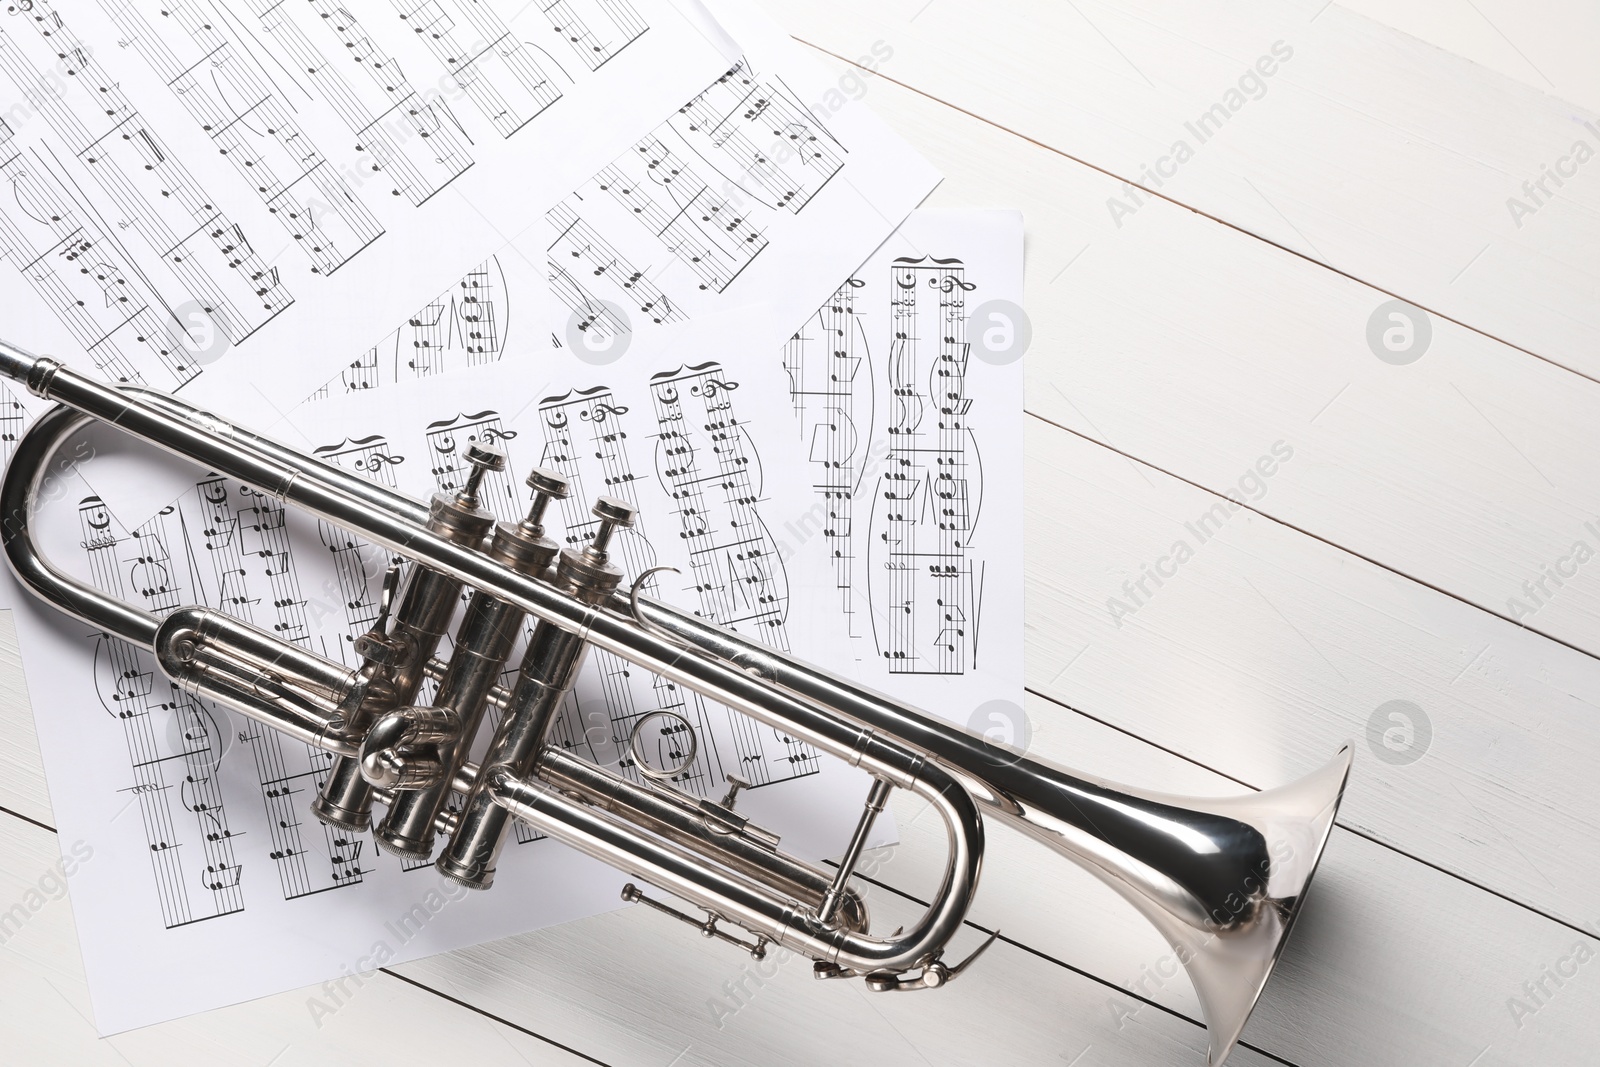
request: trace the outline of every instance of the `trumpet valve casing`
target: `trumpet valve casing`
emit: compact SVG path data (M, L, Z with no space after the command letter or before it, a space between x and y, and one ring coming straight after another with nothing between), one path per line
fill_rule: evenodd
M350 722L355 729L363 729L393 707L412 703L425 677L426 668L448 628L463 589L463 583L434 569L414 565L392 629L387 634L376 630L364 636L370 649L393 643L398 646L382 663L393 693L392 702L362 701L351 711ZM429 531L463 547L480 545L494 522L494 516L479 505L479 490L486 473L505 469L507 459L501 449L475 442L468 446L464 455L472 470L458 492L436 492L429 503ZM359 760L335 758L311 810L323 822L355 833L371 828L372 786L362 775ZM366 667L375 666L369 658Z
M490 692L501 674L525 619L525 613L506 601L475 590L455 639L452 656L434 700L454 715L459 723L458 735L437 749L439 780L395 794L374 835L381 848L409 859L430 859L434 849L437 816L451 795L454 775L466 761L469 748L480 730ZM526 480L535 495L527 516L519 522L497 523L486 554L515 573L536 577L547 571L560 549L545 533L542 519L550 502L568 496L568 482L558 472L536 468Z

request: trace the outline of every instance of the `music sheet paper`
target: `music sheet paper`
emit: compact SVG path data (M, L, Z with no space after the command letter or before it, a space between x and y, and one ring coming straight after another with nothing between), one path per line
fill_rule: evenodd
M672 0L568 0L533 5L503 0L386 0L357 6L333 0L25 0L0 10L0 294L10 339L116 381L143 382L259 423L299 402L353 352L359 352L471 265L542 219L545 210L662 120L662 100L690 100L737 60L739 51L694 8L687 14Z
M780 340L936 186L939 174L861 102L869 80L852 69L842 77L828 73L753 4L713 0L704 7L742 49L737 62L700 93L548 209L543 229L513 243L516 253L546 263L559 320L552 326L564 340L643 334L708 313L760 302L772 307L772 335ZM893 48L880 41L863 62L872 66L892 59Z
M149 655L92 632L17 591L15 613L37 719L61 841L93 850L71 883L74 909L99 1029L109 1033L619 907L620 876L520 827L506 849L495 891L470 895L423 866L378 853L370 836L332 831L308 815L328 758L246 719L177 691L155 671ZM643 508L640 527L620 539L619 558L631 577L656 564L680 567L656 591L823 663L847 660L830 621L794 607L790 578L767 530L785 521L766 484L794 474L783 457L763 454L746 427L786 414L787 398L776 360L734 375L716 356L745 356L742 339L771 314L759 306L632 346L615 365L598 366L554 345L522 348L495 363L304 405L277 435L369 477L419 493L459 485L459 449L476 437L506 444L512 467L488 480L487 506L508 517L527 505L522 479L533 464L555 465L575 480L575 493L550 524L578 539L592 531L586 509L599 492L635 499ZM121 446L113 430L88 436L92 459L63 467L35 521L39 539L70 572L154 610L204 602L349 664L352 639L372 622L387 556L353 536L222 479ZM838 850L858 814L866 780L801 743L595 653L557 731L556 741L637 778L622 750L633 723L654 709L675 709L696 728L699 750L682 788L718 796L729 772L755 783L739 807L783 834L786 848L811 859ZM669 760L682 741L658 733L648 751ZM892 820L881 819L874 843L893 840ZM328 1007L313 992L308 1011Z
M782 551L809 552L823 566L806 568L808 604L820 604L848 639L859 680L1016 747L1027 745L1027 723L1022 709L1023 583L1022 549L1023 352L1028 330L1022 313L1023 225L1017 211L917 211L797 330L781 352L791 401L790 445L805 462L809 500L797 519L773 531Z
M114 1032L620 907L620 874L516 826L491 891L471 894L422 865L379 853L370 837L325 828L308 812L329 757L169 685L145 653L88 630L18 592L15 611L63 848L81 840L93 853L71 882L74 911L99 1028ZM460 485L460 451L471 439L499 441L510 451L510 468L487 482L486 505L505 518L525 512L530 466L552 465L574 479L574 496L550 516L551 531L566 544L593 532L588 507L600 492L636 500L645 507L639 525L617 543L618 560L631 578L651 566L672 563L699 580L699 605L768 641L838 662L844 650L822 644L789 606L790 592L759 521L768 460L736 430L754 388L707 361L674 354L660 364L668 378L632 371L618 378L564 356L547 356L549 384L533 390L525 359L384 390L383 404L330 401L295 423L328 461L419 494ZM357 537L192 467L185 492L140 520L123 521L94 490L101 481L138 479L152 458L144 449L119 452L104 433L91 439L103 452L64 474L56 501L36 517L40 541L66 569L155 611L194 602L210 604L323 654L354 665L351 640L371 625L388 556ZM675 710L696 728L699 750L680 787L702 796L721 796L729 772L753 782L738 806L784 835L784 847L814 860L841 847L865 797L866 779L794 740L595 651L555 733L556 743L638 779L625 749L633 723L653 710ZM659 722L645 737L652 757L669 765L683 744ZM664 437L663 427L694 421L696 454ZM875 840L893 839L886 819Z

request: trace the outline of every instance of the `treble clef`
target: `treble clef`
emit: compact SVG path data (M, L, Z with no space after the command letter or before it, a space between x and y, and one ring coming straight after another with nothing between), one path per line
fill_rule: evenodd
M391 455L380 452L376 452L362 459L357 460L356 465L357 470L376 472L380 470L386 465L398 465L404 462L404 457Z
M714 398L719 391L732 392L740 386L737 382L724 382L715 378L709 378L690 391L709 399Z

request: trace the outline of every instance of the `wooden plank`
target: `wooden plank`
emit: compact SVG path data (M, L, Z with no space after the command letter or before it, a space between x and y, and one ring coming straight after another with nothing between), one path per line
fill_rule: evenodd
M1257 1048L1300 1064L1469 1064L1575 1064L1591 1062L1587 1033L1600 1002L1600 984L1582 978L1600 957L1570 964L1580 975L1534 1004L1521 987L1583 946L1595 953L1599 942L1346 830L1336 829L1316 877L1306 910L1244 1036ZM1186 976L1174 973L1172 951L1120 898L1084 872L1012 833L997 830L989 835L983 887L971 918L1122 987L1146 990L1155 1002L1194 1018L1199 1010ZM1190 795L1230 795L1245 791L1236 783L1038 697L1026 706L1034 727L1029 754L1086 768L1101 776ZM934 879L943 835L936 821L903 804L896 806L903 841L878 862L875 876L899 886L927 886ZM1139 1020L1151 1011L1130 994L1112 993L1100 1005L1107 1018ZM1313 769L1315 762L1290 762L1274 785ZM1361 801L1362 785L1353 782L1345 806ZM1537 1010L1512 1013L1512 997Z
M1514 3L1509 0L1474 0L1469 12L1454 0L1339 0L1339 5L1502 74L1529 87L1577 104L1591 112L1600 111L1600 68L1593 62L1593 43L1600 38L1600 8L1580 0L1534 0Z
M1600 799L1588 786L1600 743L1600 663L1242 509L1230 517L1214 496L1034 419L1027 439L1028 681L1030 688L1258 788L1282 782L1323 760L1345 738L1356 738L1357 758L1342 823L1575 926L1600 917L1600 849L1595 848ZM1289 478L1298 454L1275 476Z
M981 18L959 2L916 0L864 5L845 0L771 0L765 6L798 37L847 60L893 49L881 73L1117 176L1091 200L1096 234L1145 226L1150 197L1136 192L1128 203L1122 181L1133 183L1548 359L1600 378L1600 268L1590 251L1600 240L1600 163L1569 158L1578 139L1600 156L1600 123L1594 115L1322 0L1184 3L1180 0L1112 0L1054 5L1015 0L985 5ZM1530 194L1521 188L1559 165L1569 176ZM1530 211L1513 213L1507 200L1515 195Z
M1211 489L1237 493L1239 479L1275 440L1291 442L1297 456L1252 507L1534 630L1600 655L1600 562L1579 569L1570 556L1580 539L1600 558L1600 507L1591 488L1600 483L1600 386L1452 324L1435 319L1431 349L1406 367L1383 362L1366 345L1367 322L1388 297L1171 204L1153 201L1123 231L1110 230L1099 207L1116 183L1103 175L879 79L869 88L870 103L948 175L930 203L937 206L1010 203L1022 209L1029 230L1026 299L1034 333L1028 360L1028 410ZM1558 568L1578 572L1558 585L1545 574Z
M9 815L0 818L0 999L6 1004L0 1022L7 1062L19 1064L161 1064L176 1067L213 1067L218 1063L274 1064L420 1062L573 1067L594 1062L383 972L347 980L341 989L307 988L103 1039L94 1028L69 904L62 894L57 836Z
M937 992L902 995L870 994L859 981L815 981L808 962L797 957L757 964L659 914L638 907L406 965L399 971L615 1064L811 1066L822 1063L879 1067L927 1067L931 1064L1097 1064L1142 1067L1151 1063L1204 1064L1205 1034L1198 1024L1149 1004L1119 1028L1106 1003L1116 993L1102 983L1008 944L996 944L962 979ZM868 892L876 920L892 926L914 917L915 908L889 893ZM951 956L959 958L982 942L982 933L970 929L959 936ZM1249 1067L1277 1062L1243 1047L1228 1064Z

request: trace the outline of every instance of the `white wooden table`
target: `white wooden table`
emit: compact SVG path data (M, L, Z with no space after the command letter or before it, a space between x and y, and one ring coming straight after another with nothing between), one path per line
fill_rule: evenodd
M1577 140L1600 154L1600 9L1578 0L989 0L764 0L775 16L840 72L880 41L894 52L865 90L872 104L948 173L934 205L1021 207L1028 222L1028 681L1035 753L1122 780L1198 794L1288 782L1356 737L1356 769L1308 911L1245 1035L1236 1064L1594 1064L1600 1014L1600 559L1578 561L1574 543L1600 549L1600 159L1577 159ZM52 901L0 949L0 1055L6 1063L277 1064L437 1061L663 1067L694 1064L1202 1064L1206 1043L1187 979L1150 977L1167 947L1111 893L1040 848L999 830L962 951L999 926L1004 938L962 981L940 993L876 998L854 983L815 983L804 960L762 968L637 908L381 972L364 982L330 1018L313 1016L308 989L101 1041L91 1026L69 905ZM0 901L19 901L55 861L57 846L13 637L0 626ZM941 848L913 805L899 805L903 843L875 859L878 880L910 895L927 891ZM1245 504L1163 582L1135 583L1229 493ZM1374 354L1368 323L1393 298L1411 302L1412 350ZM1281 441L1293 454L1259 483L1248 472ZM877 915L915 905L879 890Z

